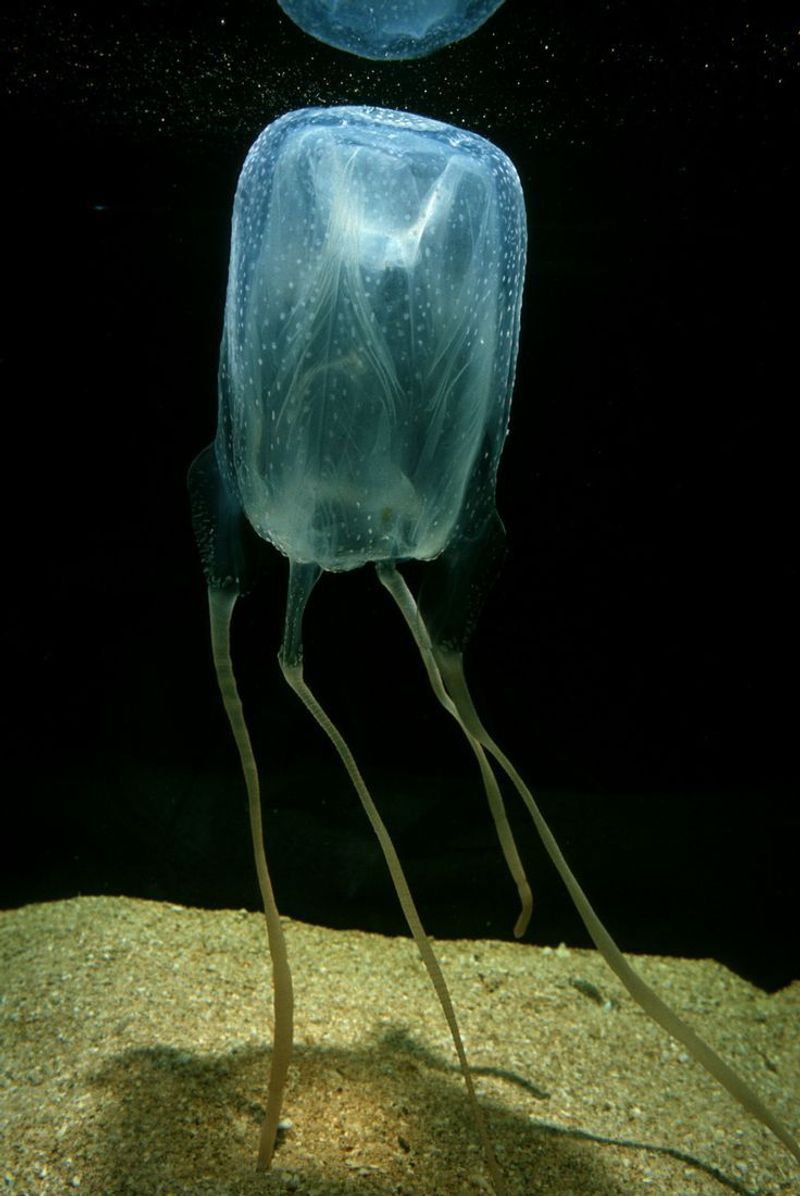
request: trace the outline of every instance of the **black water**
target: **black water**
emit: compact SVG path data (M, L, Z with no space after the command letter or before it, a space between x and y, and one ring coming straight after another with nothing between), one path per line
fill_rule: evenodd
M474 38L421 63L376 65L351 58L304 38L269 0L198 5L125 0L120 5L21 3L3 13L3 334L4 460L6 857L0 889L4 905L103 891L208 905L257 906L242 788L209 668L203 587L190 533L183 478L190 459L214 434L216 364L233 187L247 147L267 121L293 107L349 101L403 107L476 129L513 157L527 192L531 245L517 390L498 496L511 551L476 637L469 664L481 710L541 797L569 859L623 946L629 949L715 956L769 987L798 976L796 415L799 32L753 0L728 7L680 0L658 19L627 3L555 5L511 0ZM438 711L387 597L368 573L323 579L308 613L307 672L344 727L391 825L432 933L507 936L516 911L467 751ZM264 774L268 845L282 910L307 920L401 932L401 919L366 824L332 754L281 682L275 664L286 570L277 556L272 583L242 606L235 643ZM532 938L584 943L582 930L522 816L515 819L538 899Z

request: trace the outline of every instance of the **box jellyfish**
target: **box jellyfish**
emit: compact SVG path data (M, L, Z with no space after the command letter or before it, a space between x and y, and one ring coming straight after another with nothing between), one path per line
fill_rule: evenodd
M473 33L499 8L503 0L383 0L379 4L371 0L278 0L282 9L304 32L327 44L365 58L377 60L415 59L426 56Z
M294 111L266 127L250 150L240 176L233 211L230 265L219 369L219 415L216 439L193 463L189 480L194 526L208 586L213 655L223 701L238 748L249 797L252 836L273 968L274 1039L259 1162L263 1169L271 1162L292 1043L292 979L263 844L259 779L230 658L230 624L237 597L257 584L263 554L275 548L289 560L288 596L279 661L285 678L337 750L382 849L399 901L448 1023L493 1185L499 1194L505 1189L478 1103L447 984L419 916L398 855L349 746L303 678L302 619L308 596L320 576L372 565L409 626L437 700L460 727L477 761L500 844L521 900L515 934L523 934L531 912L531 892L506 818L499 777L522 799L597 948L636 1001L800 1158L796 1140L747 1085L636 974L602 925L557 845L527 785L484 726L472 702L461 657L504 549L504 531L495 507L495 480L507 428L516 362L527 238L523 195L515 169L500 149L473 133L407 113L358 106ZM418 595L414 596L399 567L406 560L426 562Z

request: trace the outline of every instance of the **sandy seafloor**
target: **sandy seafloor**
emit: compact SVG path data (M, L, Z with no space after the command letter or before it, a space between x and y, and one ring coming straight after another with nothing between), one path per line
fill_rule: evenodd
M263 918L250 912L198 910L123 898L86 897L0 913L0 968L2 972L2 1191L35 1194L250 1196L282 1193L432 1196L491 1191L446 1026L411 941L285 922L296 991L295 1055L285 1102L285 1129L271 1174L257 1175L254 1164L269 1055L269 977ZM635 1007L595 952L462 940L437 943L510 1195L594 1196L798 1193L800 1175L789 1154ZM800 983L768 996L714 962L639 957L641 973L726 1056L797 1131L800 1088Z

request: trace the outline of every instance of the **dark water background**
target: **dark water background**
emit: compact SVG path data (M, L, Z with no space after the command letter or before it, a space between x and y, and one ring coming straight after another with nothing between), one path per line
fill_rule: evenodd
M485 718L536 790L569 859L624 949L713 956L769 987L800 976L797 778L797 250L800 23L755 0L724 5L684 0L645 14L637 3L508 3L471 39L418 63L370 64L320 45L296 30L272 1L78 3L6 4L2 17L3 398L5 847L0 896L5 906L83 893L123 893L205 906L258 906L242 786L210 670L203 585L188 522L184 470L214 433L216 367L233 190L246 149L267 122L295 106L349 102L401 107L468 127L496 141L516 162L527 196L531 243L517 388L498 496L511 551L469 654L470 674ZM390 825L431 933L508 936L516 912L469 751L435 703L389 599L369 572L322 579L307 614L306 671L346 733ZM282 911L320 923L402 932L403 922L364 818L333 754L282 682L276 665L286 565L276 554L270 585L241 605L236 651L264 777L268 847ZM534 941L585 943L584 931L511 794L508 799L537 896Z

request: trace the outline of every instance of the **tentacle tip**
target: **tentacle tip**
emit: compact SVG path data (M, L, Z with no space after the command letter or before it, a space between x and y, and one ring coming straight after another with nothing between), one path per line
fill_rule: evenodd
M270 1133L266 1124L262 1128L261 1138L256 1166L257 1173L265 1173L271 1170L279 1135L279 1131L277 1125Z
M514 937L518 939L524 935L528 927L533 911L533 899L529 886L525 885L520 891L521 910L513 929Z
M530 921L531 913L530 911L523 911L519 916L513 928L514 938L519 939L523 937L528 927Z

